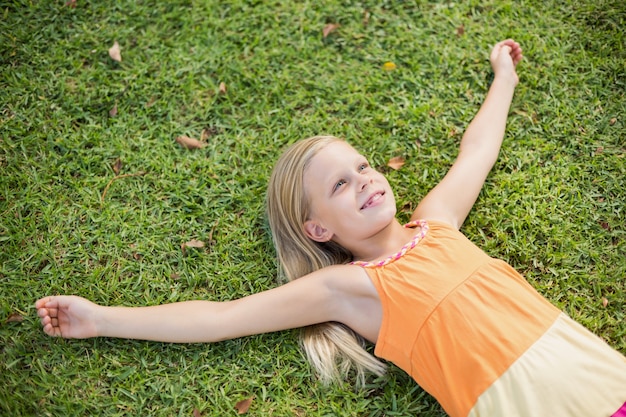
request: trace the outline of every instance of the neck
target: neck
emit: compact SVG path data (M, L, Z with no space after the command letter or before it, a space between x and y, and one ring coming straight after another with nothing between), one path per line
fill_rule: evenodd
M395 218L390 224L373 235L359 240L347 245L341 242L337 242L348 249L353 255L355 261L361 261L370 262L384 259L398 252L411 238L415 234L415 230L402 226Z

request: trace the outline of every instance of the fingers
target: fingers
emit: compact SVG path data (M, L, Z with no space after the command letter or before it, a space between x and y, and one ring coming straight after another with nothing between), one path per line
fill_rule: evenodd
M35 306L38 312L39 317L43 317L47 315L51 317L57 317L59 310L62 307L61 302L63 297L57 297L49 296L36 301Z
M47 307L45 305L37 307L37 313L39 317L43 319L43 318L48 317L57 319L58 315L58 308L54 307Z
M35 306L38 309L42 308L50 301L52 297L45 297L36 301Z
M520 47L513 51L512 56L511 54L514 64L516 65L523 59L522 48Z
M41 318L41 322L43 331L48 335L51 336L56 336L59 332L58 321L54 322L53 319L48 316L46 316Z
M43 326L43 330L47 335L55 337L62 336L60 328L57 326L53 326L53 325L49 323Z
M37 309L55 307L55 308L59 307L60 301L62 300L62 296L54 297L56 296L47 296L36 301L35 306Z
M58 319L55 317L51 317L47 315L41 318L41 322L43 330L47 335L52 336L61 336L61 330Z
M521 60L523 58L522 51L520 44L512 39L508 39L498 43L498 44L502 50L510 55L515 65L517 65Z
M48 336L60 336L61 334L58 317L58 302L52 297L46 297L36 301L35 306L37 309L37 313L40 318L43 330Z
M496 62L504 56L510 57L512 61L515 66L521 61L523 57L521 45L512 39L507 39L497 43L493 48L490 55L490 59L492 63Z

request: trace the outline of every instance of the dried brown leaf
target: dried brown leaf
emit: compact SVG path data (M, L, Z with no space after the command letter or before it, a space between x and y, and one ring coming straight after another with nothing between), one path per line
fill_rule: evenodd
M211 130L204 128L201 134L200 141L204 142L207 139L211 136Z
M202 415L198 409L196 408L194 408L193 411L193 417L202 417Z
M186 253L186 249L189 248L203 248L206 244L202 241L194 239L193 239L189 241L182 244L181 245L181 249L184 256Z
M227 91L227 88L225 83L224 82L220 82L219 87L219 93L223 95L225 95Z
M237 410L238 414L246 414L249 409L251 405L254 398L255 397L250 397L248 398L240 401L236 403L235 408Z
M115 104L109 111L109 116L111 117L115 117L117 115L118 111L117 104Z
M388 161L387 165L391 168L395 170L399 169L403 166L405 162L405 158L401 156L396 156L398 157L393 157Z
M176 142L180 144L183 147L189 149L199 149L204 147L208 145L207 144L196 139L183 135L180 136L176 138Z
M115 61L120 62L122 61L121 53L121 49L119 44L116 40L113 45L108 51L109 52L109 56Z
M617 118L611 118L609 122L609 126L610 124L611 126L615 124L617 122Z
M607 307L609 303L608 299L604 297L602 297L602 303L603 307Z
M115 175L119 175L120 172L123 165L123 164L120 158L117 158L115 162L113 163L112 168L115 174Z
M65 6L67 6L71 8L76 8L77 4L77 0L68 0L65 4Z
M7 323L14 322L19 322L17 323L24 321L24 317L21 314L17 313L11 313L6 320Z
M184 243L183 245L186 247L195 248L203 248L205 245L206 244L202 241L194 239Z
M465 31L464 25L463 24L458 27L457 27L456 31L456 35L459 37L463 35L464 35Z
M328 37L330 34L340 27L340 24L332 23L328 23L323 29L322 33L324 38Z

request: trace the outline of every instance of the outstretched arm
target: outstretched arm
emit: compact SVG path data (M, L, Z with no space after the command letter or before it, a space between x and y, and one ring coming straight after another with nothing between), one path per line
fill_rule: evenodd
M303 326L336 319L338 302L330 280L333 269L299 279L277 288L240 299L226 302L192 301L145 307L109 307L98 305L78 296L53 296L42 298L35 303L45 334L67 338L113 337L181 343L204 342L214 342L252 334L262 333Z
M515 68L522 58L522 50L517 42L509 39L495 45L489 57L495 76L484 102L465 132L461 141L459 155L451 168L442 181L426 195L414 212L412 219L424 218L443 221L460 228L477 198L487 176L496 161L504 135L507 117L515 88L519 80Z

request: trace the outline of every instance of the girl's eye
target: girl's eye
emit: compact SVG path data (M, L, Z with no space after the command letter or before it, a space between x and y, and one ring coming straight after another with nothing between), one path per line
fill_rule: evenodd
M338 190L341 186L345 184L346 182L345 180L341 180L337 182L335 186L333 191L334 191Z
M359 171L362 171L366 169L367 167L368 169L368 164L366 163L361 163L363 164L359 165Z

